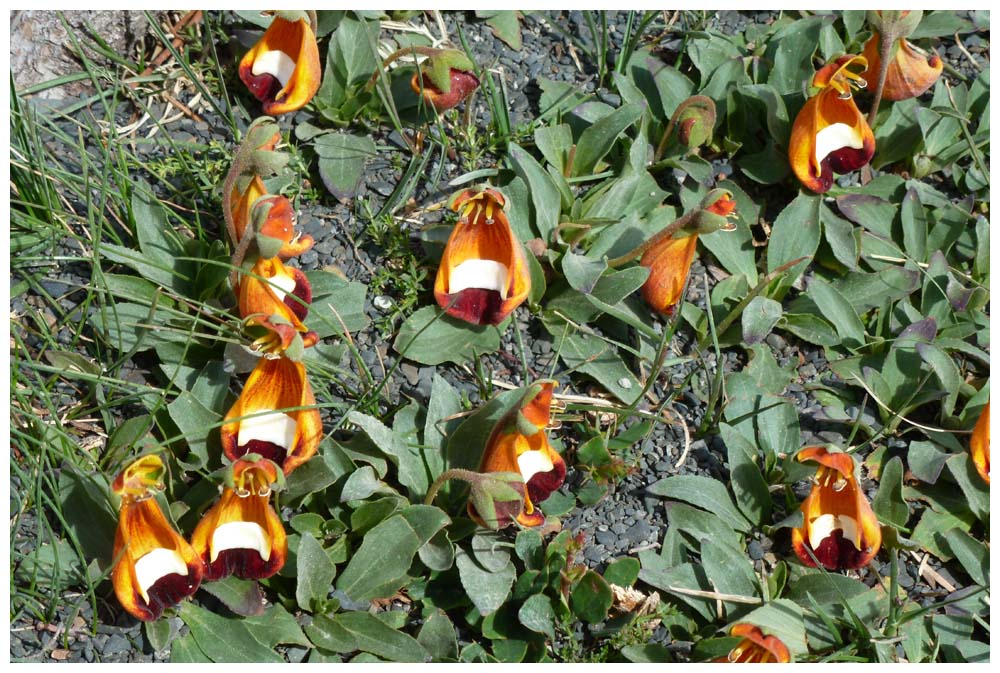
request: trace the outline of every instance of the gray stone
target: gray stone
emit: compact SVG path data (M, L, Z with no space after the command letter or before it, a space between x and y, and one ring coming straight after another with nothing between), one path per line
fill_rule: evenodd
M653 530L649 523L644 519L639 519L634 526L630 527L624 534L624 539L630 546L634 546L646 541L652 534Z

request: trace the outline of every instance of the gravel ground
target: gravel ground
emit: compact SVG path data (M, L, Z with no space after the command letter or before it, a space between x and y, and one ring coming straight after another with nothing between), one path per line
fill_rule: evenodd
M578 507L563 518L563 526L584 536L583 561L601 570L609 560L657 546L668 519L663 499L647 494L646 486L671 474L702 474L726 480L725 449L719 437L692 439L685 462L675 465L685 447L685 435L678 426L659 424L632 455L631 471L596 506ZM480 63L495 63L508 87L513 125L526 122L539 112L537 76L570 82L588 91L594 90L595 71L582 54L574 52L562 33L589 35L580 11L548 11L530 14L523 23L523 48L515 53L493 35L489 27L466 14L446 13L445 24L453 37L460 26ZM29 661L144 662L165 660L170 654L153 652L140 624L119 610L112 596L95 619L86 596L66 595L52 624L42 624L23 614L11 626L11 659ZM336 267L352 280L369 283L374 269L388 262L364 235L366 224L350 206L330 200L326 203L300 203L299 228L317 241L313 249L296 260L305 269ZM766 340L779 364L795 363L798 376L785 393L798 409L805 439L821 427L822 409L810 392L811 385L832 378L821 350L787 337L772 335ZM387 387L392 401L412 397L426 403L435 370L474 401L480 401L475 379L455 364L429 368L404 361ZM85 265L63 264L54 269L40 288L71 313L56 337L64 345L72 343L73 326L83 317L79 303L90 275ZM391 368L397 358L373 323L384 315L371 292L365 308L373 324L353 337L367 365L378 372ZM204 123L181 118L167 129L175 142L231 144L229 131L210 110L202 112ZM400 179L403 171L381 156L369 164L358 197L378 209ZM526 335L528 365L534 372L549 372L554 356L552 340L539 323L520 310L518 326ZM521 384L517 345L508 329L499 352L483 360L497 380ZM723 11L712 17L710 26L726 32L740 31L748 23L772 22L778 13ZM439 184L420 183L414 196L417 205L441 201L453 191L446 184L463 171L446 159ZM692 430L700 423L706 407L693 394L685 393L674 403L674 410ZM750 556L760 564L772 552L779 557L788 553L788 536L774 540L764 537L750 542ZM40 320L57 321L40 297L30 292L11 301L11 313L21 315L40 308ZM945 41L940 51L948 63L964 75L975 76L975 68L958 46ZM29 548L36 536L36 523L30 515L23 518L13 544ZM562 393L589 394L589 388L569 379L561 363L554 368ZM972 34L963 45L978 62L989 62L988 42ZM125 377L140 381L152 376L146 360L137 356L126 366ZM916 563L910 563L901 585L925 600L932 596L917 584ZM620 49L625 13L610 12L609 21L614 27L609 52ZM55 387L60 404L72 404L83 393L60 381ZM571 493L584 483L587 474L571 465L563 493ZM689 352L693 337L682 326L672 346L677 353ZM139 143L138 151L152 159L165 153L163 142ZM746 359L731 350L724 353L726 373L740 370ZM473 111L478 125L487 128L489 112L480 96ZM668 383L681 381L697 364L688 363L670 371ZM690 288L688 300L704 309L704 291L700 282ZM56 257L70 257L78 253L71 240L57 247ZM399 145L399 137L375 136L377 144ZM44 345L29 333L24 340L31 351ZM827 429L818 436L824 442L844 439ZM132 109L123 103L119 116L122 124L128 122ZM932 560L930 565L960 588L960 583ZM309 114L301 112L282 126L309 120ZM706 268L697 260L691 278L701 278ZM680 48L678 39L660 44L667 52ZM427 175L438 173L437 156L428 168ZM666 641L666 633L661 627L652 640ZM420 305L433 303L429 286ZM732 172L728 165L718 165L719 175ZM558 434L572 451L569 433ZM666 394L659 384L653 391L659 396ZM774 212L761 213L772 222ZM873 495L873 483L863 484ZM767 198L772 207L782 202ZM174 627L184 628L176 617Z

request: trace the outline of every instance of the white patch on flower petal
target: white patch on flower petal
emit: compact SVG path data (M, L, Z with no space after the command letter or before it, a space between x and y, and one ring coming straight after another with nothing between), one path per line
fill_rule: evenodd
M855 519L847 515L824 514L811 521L809 528L809 544L814 550L835 530L840 529L845 539L850 540L855 547L860 550L860 537L857 523Z
M846 147L854 149L861 149L865 143L860 130L843 123L834 123L820 130L816 136L816 163L821 163L829 154Z
M296 278L289 276L278 275L269 279L269 286L279 301L283 302L286 295L292 291L296 285Z
M295 439L296 421L289 415L277 412L268 413L240 420L237 441L237 446L245 446L250 440L257 440L274 444L288 450L292 448Z
M168 574L188 575L188 565L177 551L161 548L156 548L143 556L135 563L135 573L140 595L147 604L149 603L148 590L157 581Z
M544 451L532 450L534 451L526 451L517 457L517 461L519 470L523 479L527 483L536 474L551 471L554 467L552 462Z
M502 299L507 299L508 283L508 266L493 260L481 259L468 259L461 263L450 272L448 294L454 294L466 289L473 288L498 291Z
M273 50L264 52L256 57L253 63L251 72L254 76L258 76L262 74L269 74L273 76L281 83L282 87L286 85L293 73L295 68L295 63L293 59L285 53L279 50Z
M213 534L210 547L210 562L214 562L222 551L233 549L247 549L257 551L264 562L269 560L271 549L264 530L258 523L239 521L232 521L217 527Z

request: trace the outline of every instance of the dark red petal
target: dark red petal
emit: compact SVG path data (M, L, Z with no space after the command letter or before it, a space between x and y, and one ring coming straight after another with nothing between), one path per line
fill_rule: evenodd
M304 321L307 316L312 297L311 286L303 273L296 269L293 271L296 283L290 294L285 296L284 303L300 321Z
M498 291L479 288L467 288L457 294L448 296L449 302L458 297L447 311L448 314L474 324L482 325L487 324L498 325L506 316L501 313L503 301Z
M857 549L851 541L844 538L843 531L839 529L835 529L825 538L813 552L827 570L837 570L856 569L862 566L864 562L864 555L862 551Z
M253 75L249 67L245 71L241 67L240 72L240 77L249 90L259 101L266 102L273 101L275 97L282 88L280 81L272 75L267 73L263 73L259 75Z
M528 495L532 503L536 504L545 500L556 490L563 484L566 474L566 467L564 462L560 459L553 464L553 469L547 472L535 473L527 483L527 487Z
M186 576L174 573L163 576L151 585L147 591L149 599L148 606L151 621L159 618L165 608L178 604L184 599L197 591L201 578L194 573L190 573Z
M869 162L874 153L874 148L869 149L865 147L858 149L847 147L843 147L829 154L822 162L824 176L827 172L827 163L834 172L841 174L849 173L863 166Z
M266 562L257 551L252 549L228 549L220 552L214 562L206 563L205 580L214 581L233 575L241 579L263 579L276 573L280 568L273 557Z
M287 455L287 450L280 446L271 442L256 439L252 439L243 445L237 446L234 456L229 457L233 459L239 458L249 453L254 453L259 454L263 458L272 461L282 467Z

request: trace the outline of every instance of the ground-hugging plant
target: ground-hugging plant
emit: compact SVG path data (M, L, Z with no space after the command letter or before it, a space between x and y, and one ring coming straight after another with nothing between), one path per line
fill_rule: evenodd
M948 73L935 84L915 49L936 43L950 15L776 14L771 22L721 34L707 15L630 13L620 53L597 25L614 14L586 15L587 29L567 40L607 92L537 76L537 109L518 123L509 100L511 78L468 37L471 18L429 14L433 32L371 11L278 14L238 75L265 106L295 99L286 119L248 123L220 193L228 250L139 183L127 192L135 238L100 245L95 267L113 278L94 330L121 356L147 352L164 378L138 394L142 413L121 423L95 479L67 467L59 483L108 515L107 489L120 496L120 543L106 541L101 557L124 608L146 623L146 639L178 661L381 660L409 661L684 660L975 660L988 624L988 199L982 191L989 133L975 120L988 104L988 77L965 86ZM359 334L386 297L365 306L364 265L385 276L398 268L379 254L374 222L404 240L408 277L384 339ZM312 268L329 222L361 261L349 280ZM385 155L397 182L330 218L323 190L346 202ZM655 537L611 548L631 532L617 515L638 487L645 502L626 516L658 522ZM326 216L303 233L294 212L304 204ZM528 14L518 35L530 44L546 26ZM509 39L521 24L490 13L489 25ZM850 175L847 156L871 167L873 177ZM867 120L862 80L878 92ZM451 160L447 188L433 172ZM229 391L233 373L245 379L238 397ZM327 50L322 85L315 66ZM140 275L114 274L114 263Z

